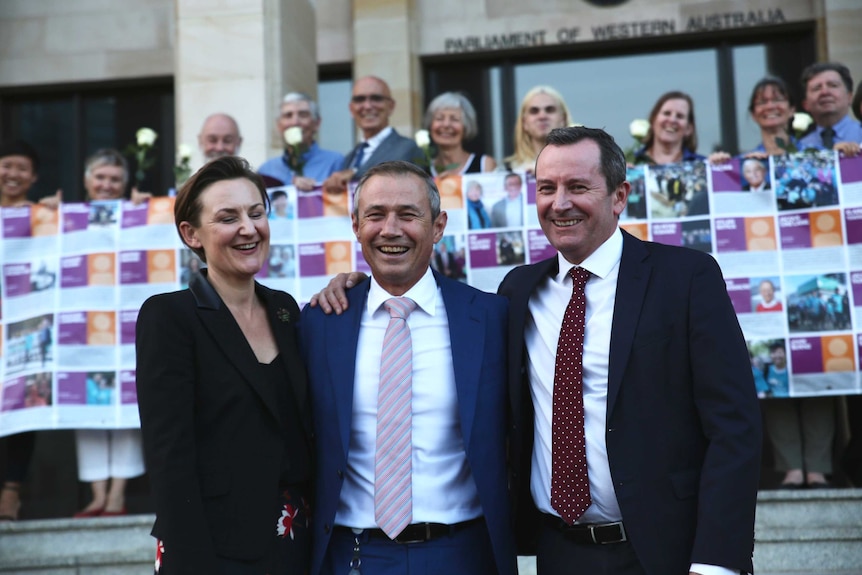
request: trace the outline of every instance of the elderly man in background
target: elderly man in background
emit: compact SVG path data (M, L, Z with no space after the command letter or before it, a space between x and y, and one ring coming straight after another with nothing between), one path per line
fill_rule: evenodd
M851 118L850 109L853 92L853 82L849 70L845 65L836 62L814 63L803 71L801 82L805 93L803 107L813 118L817 128L800 140L799 148L836 149L848 155L858 155L862 141L862 126Z
M415 163L425 161L425 156L413 140L400 135L388 123L397 103L391 96L389 87L385 81L372 75L357 79L354 84L349 109L356 125L362 131L362 140L345 158L342 169L332 174L324 183L324 189L330 193L346 192L348 182L352 180L358 181L368 169L384 161L401 160Z
M290 92L284 96L276 123L277 132L283 137L284 153L268 160L257 169L269 187L292 185L303 191L310 191L325 180L342 166L344 159L341 154L320 148L315 139L321 123L318 104L309 96L300 92ZM299 128L302 140L296 143L289 142L289 128Z
M242 141L238 125L234 118L224 113L214 113L206 118L198 136L198 145L207 162L216 158L229 155L238 155Z

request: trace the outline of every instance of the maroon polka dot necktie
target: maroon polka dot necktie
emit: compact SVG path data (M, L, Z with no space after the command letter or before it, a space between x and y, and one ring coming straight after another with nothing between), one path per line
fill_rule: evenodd
M585 286L591 272L579 267L572 267L568 273L573 281L572 295L564 315L556 355L553 392L552 435L552 464L551 505L568 524L573 524L591 504L585 445L583 390L583 354L586 304Z

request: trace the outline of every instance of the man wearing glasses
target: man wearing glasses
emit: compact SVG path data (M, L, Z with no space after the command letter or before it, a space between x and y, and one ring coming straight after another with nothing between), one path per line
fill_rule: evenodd
M329 194L346 192L348 181L357 180L370 168L385 161L403 160L415 163L422 161L425 156L412 139L400 135L389 124L389 119L395 107L395 102L385 81L372 75L357 79L354 84L349 109L356 125L362 132L362 140L345 158L343 169L332 174L324 183L324 188Z

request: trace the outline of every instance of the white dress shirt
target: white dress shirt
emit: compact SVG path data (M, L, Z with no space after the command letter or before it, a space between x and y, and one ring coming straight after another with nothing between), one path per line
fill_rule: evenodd
M622 233L618 230L580 264L592 274L585 288L586 303L583 366L584 421L588 472L592 503L576 523L601 523L623 520L616 497L610 472L605 434L606 427L609 356L611 329L623 243ZM559 273L538 286L529 301L529 315L525 328L531 394L535 411L534 438L531 478L531 494L540 512L560 516L550 504L552 449L552 426L553 387L556 353L564 312L572 293L572 281L567 272L574 266L558 253ZM714 565L692 564L690 571L705 575L733 575L735 571Z
M413 523L426 522L454 524L482 516L476 485L467 461L461 430L447 315L440 290L430 269L404 296L416 302L417 306L407 319L413 345L412 400L412 478ZM347 469L334 524L356 528L377 528L374 516L374 486L378 388L383 339L390 315L382 305L391 296L372 278L367 303L362 316L357 349L353 404Z
M391 133L393 129L391 126L388 126L370 138L364 141L367 145L364 150L361 165L364 165L378 147Z

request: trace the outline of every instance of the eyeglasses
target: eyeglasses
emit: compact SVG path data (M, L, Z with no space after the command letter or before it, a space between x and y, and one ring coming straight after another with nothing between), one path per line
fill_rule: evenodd
M552 114L556 113L558 108L552 105L548 105L543 108L542 107L534 106L529 107L527 110L528 115L537 115L543 111L547 114Z
M362 104L368 101L375 104L379 104L385 102L391 98L381 94L360 94L358 95L353 95L351 98L351 102L355 104Z

